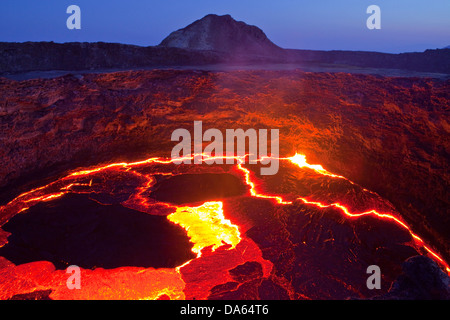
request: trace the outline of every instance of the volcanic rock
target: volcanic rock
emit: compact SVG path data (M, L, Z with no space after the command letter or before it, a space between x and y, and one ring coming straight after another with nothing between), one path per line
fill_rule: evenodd
M0 254L16 264L22 264L35 261L44 260L51 261L57 269L64 269L73 264L86 268L92 268L97 267L110 268L125 266L166 267L174 267L195 257L190 250L192 246L187 237L179 227L172 224L164 217L147 214L116 205L102 205L89 199L83 195L69 195L63 199L59 199L50 204L37 205L30 209L26 215L17 215L2 227L12 233L5 246L0 247Z
M378 298L379 299L417 300L450 300L450 279L448 275L444 273L432 259L424 256L415 256L406 260L402 266L403 272L392 285L388 293Z
M449 81L407 78L390 78L343 74L316 74L297 72L232 72L226 73L157 70L141 72L124 72L96 75L90 74L80 78L69 76L44 80L15 81L0 79L0 159L0 183L2 204L19 194L77 167L117 161L139 160L151 155L170 157L172 147L171 134L177 128L192 128L192 119L203 120L205 128L280 128L280 151L282 155L292 155L297 151L305 153L312 163L317 163L362 185L391 201L418 233L431 240L436 247L442 247L443 256L450 257L447 235L450 224L448 213L449 147L448 107L450 103Z
M255 26L251 26L243 22L234 20L230 15L219 16L214 14L210 14L199 20L198 20L184 28L176 31L172 33L161 42L160 46L197 50L209 50L237 54L248 54L265 55L282 54L283 50L270 41L261 29Z
M38 290L33 292L24 294L18 294L13 296L9 299L7 300L53 300L48 296L51 294L51 290Z
M244 186L237 178L229 174L210 174L194 175L188 175L174 176L159 182L153 187L154 189L150 196L158 201L170 202L178 204L201 201L212 200L218 200L227 197L240 195L245 193L246 188ZM183 190L184 192L180 194L179 190Z
M427 50L423 52L413 52L394 54L358 51L330 51L283 49L274 44L260 28L235 20L229 15L221 16L210 14L184 28L173 32L157 46L141 46L115 43L97 42L93 43L79 42L65 43L43 42L26 42L22 43L0 42L0 74L17 79L26 79L40 77L50 77L76 71L87 73L97 70L101 72L148 68L180 67L185 68L194 66L213 69L235 66L264 66L269 69L281 64L290 67L322 71L339 70L352 73L393 74L412 75L404 70L419 72L419 76L428 76L448 78L450 71L450 51L446 49Z
M446 260L449 256L448 237L448 140L449 81L427 79L378 77L362 75L267 71L210 72L194 71L154 70L63 77L45 80L13 81L0 78L0 125L2 129L0 139L0 178L2 204L6 204L17 195L66 175L79 167L160 157L168 158L172 147L171 134L177 128L192 128L192 120L202 120L205 128L217 128L223 132L228 128L280 128L280 156L304 153L310 163L320 163L328 170L355 181L319 175L311 170L300 170L291 163L283 163L277 176L260 177L255 168L251 168L256 187L264 193L311 197L325 202L346 204L353 213L373 209L381 212L394 212ZM248 299L267 298L316 299L357 297L362 298L385 293L401 272L401 263L410 257L425 253L410 246L413 239L408 231L388 219L378 219L370 215L348 220L338 208L318 208L296 200L290 205L279 205L268 199L251 197L234 178L221 175L227 182L222 186L209 182L211 174L230 173L243 180L242 172L228 165L227 170L200 166L182 166L154 164L149 168L141 168L130 178L125 167L119 165L111 172L81 178L80 183L100 187L86 204L95 209L100 204L120 211L121 217L138 214L136 226L129 226L127 235L148 220L139 213L117 207L130 201L132 194L152 202L151 192L164 189L170 196L163 201L186 203L177 193L187 193L195 202L222 198L225 218L238 222L242 239L235 249L202 250L202 256L179 269L186 298ZM0 222L11 235L7 237L12 247L15 237L35 235L33 216L37 215L56 224L56 231L87 211L80 200L72 199L69 217L50 218L49 211L54 217L56 200L41 203L19 214L14 202L1 208ZM383 270L382 292L375 292L366 288L366 267L374 263ZM14 274L15 267L0 259L4 274ZM111 215L112 229L121 229L123 222ZM86 221L85 235L92 235L88 215L76 221ZM143 237L141 250L147 248L154 239ZM158 168L155 179L148 179L154 165ZM41 222L39 230L48 230L50 224ZM32 287L14 293L32 293ZM125 264L121 261L107 266L117 267ZM106 245L96 241L102 252ZM207 190L205 198L195 196ZM95 219L102 224L104 214ZM47 258L31 258L17 263ZM86 192L75 187L66 190ZM25 222L12 228L21 218ZM184 174L177 179L170 175ZM2 232L0 241L8 235ZM434 284L422 290L434 289ZM67 195L60 201L71 200Z
M257 262L253 261L251 262L247 262L234 268L234 269L229 270L229 272L232 276L233 279L240 283L253 280L259 278L263 276L262 266Z

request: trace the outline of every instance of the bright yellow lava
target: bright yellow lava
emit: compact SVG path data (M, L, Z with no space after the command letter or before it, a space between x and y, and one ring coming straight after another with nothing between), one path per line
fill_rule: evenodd
M223 202L207 202L202 205L197 207L178 207L176 211L167 217L170 221L183 227L187 232L188 236L194 244L192 251L200 256L201 250L206 247L212 246L212 251L225 244L229 244L234 248L241 240L240 233L238 227L232 224L230 220L225 219L223 212Z
M305 155L296 153L293 157L287 158L289 160L301 168L308 168L315 171L319 174L337 178L345 178L341 176L333 174L329 172L320 165L313 165L309 164L306 160L306 156Z

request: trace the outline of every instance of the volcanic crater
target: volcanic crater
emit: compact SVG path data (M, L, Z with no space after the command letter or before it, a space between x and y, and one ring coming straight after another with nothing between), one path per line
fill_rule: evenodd
M426 264L432 270L449 271L448 217L448 114L450 99L449 80L386 77L340 73L307 73L300 71L241 71L219 72L179 70L153 70L96 74L21 81L0 79L1 115L0 182L2 193L0 244L1 299L18 298L37 292L34 296L55 299L156 299L164 296L173 299L320 299L373 298L387 294L391 285L402 273L402 262ZM202 121L205 128L280 129L280 171L274 176L259 176L259 166L239 163L237 158L234 165L175 165L170 158L171 134L177 128L192 129L192 119ZM64 269L68 264L79 264L84 281L83 290L67 290ZM375 292L366 287L367 267L374 264L383 269L382 290ZM427 262L411 258L418 255L428 258Z

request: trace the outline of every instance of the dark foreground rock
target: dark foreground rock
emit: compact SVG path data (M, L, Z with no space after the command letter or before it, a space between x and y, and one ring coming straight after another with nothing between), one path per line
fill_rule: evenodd
M378 299L412 300L450 300L450 277L444 273L433 260L424 256L416 256L408 259L402 265L403 272L392 285L388 293L382 296L375 298Z

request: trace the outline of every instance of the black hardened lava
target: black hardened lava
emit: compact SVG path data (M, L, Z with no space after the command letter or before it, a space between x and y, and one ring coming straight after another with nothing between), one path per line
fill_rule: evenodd
M245 194L247 188L239 178L229 173L205 173L201 174L186 174L173 176L168 178L164 178L157 182L149 196L161 202L169 202L177 204L191 203L201 201L217 200L229 197L242 195Z
M109 205L104 205L90 199L88 195L70 194L54 201L37 204L24 213L15 216L2 227L11 234L8 238L8 243L0 249L0 254L17 265L30 262L43 260L52 262L57 269L64 269L71 265L92 269L98 267L109 269L125 266L150 267L158 268L165 267L169 268L178 266L196 256L191 252L192 244L189 240L184 229L168 221L166 217L152 215L126 208L119 204Z

